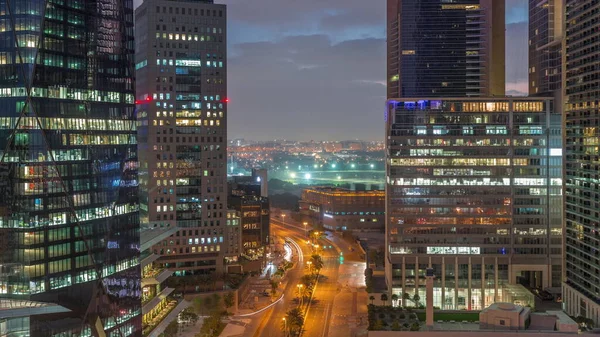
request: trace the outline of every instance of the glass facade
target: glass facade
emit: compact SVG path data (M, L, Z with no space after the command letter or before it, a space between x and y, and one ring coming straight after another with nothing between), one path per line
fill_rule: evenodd
M0 204L0 299L7 300L52 303L67 308L69 312L31 316L17 324L15 319L5 321L0 318L0 324L23 336L90 336L101 330L108 336L141 335L141 299L139 257L140 252L136 124L134 100L133 4L131 0L0 0L0 192L3 197Z
M561 266L562 163L561 116L554 112L552 99L537 100L504 98L484 99L457 99L390 100L387 120L388 152L386 205L388 257L394 270L388 271L393 286L412 291L424 291L424 278L416 278L430 264L437 268L436 275L442 283L436 289L444 299L441 306L447 309L480 309L498 296L499 286L506 282L512 284L524 278L534 287L560 286L560 277L553 278L552 266Z
M598 62L600 34L600 3L596 1L566 1L566 41L565 70L566 74L565 91L566 150L565 169L565 216L566 220L565 237L566 252L565 257L566 282L563 292L565 296L564 306L568 314L576 316L580 315L593 319L596 323L600 322L600 272L598 247L600 243L599 231L600 215L599 147L600 143L599 129L600 117L598 113L600 96L598 77L600 66Z
M466 0L458 2L440 0L388 0L388 98L403 97L450 97L504 95L504 1Z
M562 54L563 16L564 0L550 0L542 2L534 0L529 0L529 91L530 95L546 95L562 88Z

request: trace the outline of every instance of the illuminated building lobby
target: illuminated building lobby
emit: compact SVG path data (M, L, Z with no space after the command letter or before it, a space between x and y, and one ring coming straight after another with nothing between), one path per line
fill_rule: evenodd
M388 101L386 117L387 148L386 217L386 279L390 293L400 295L418 293L421 299L425 299L425 269L434 268L434 306L447 310L480 310L497 301L520 301L514 297L516 284L547 289L560 289L561 277L562 154L561 145L561 115L555 112L552 98L505 98L397 99Z

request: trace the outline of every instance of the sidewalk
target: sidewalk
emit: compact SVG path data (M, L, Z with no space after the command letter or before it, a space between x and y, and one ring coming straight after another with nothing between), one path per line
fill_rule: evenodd
M329 331L329 337L339 337L358 336L366 334L368 322L367 313L367 298L368 294L362 289L358 289L349 287L343 287L339 293L335 296L332 315L331 325Z
M184 299L166 316L164 320L159 323L156 327L147 337L157 337L164 331L168 324L177 318L179 313L191 305L191 302Z
M240 337L244 336L244 334L246 327L251 321L251 319L231 319L228 323L224 329L218 337Z

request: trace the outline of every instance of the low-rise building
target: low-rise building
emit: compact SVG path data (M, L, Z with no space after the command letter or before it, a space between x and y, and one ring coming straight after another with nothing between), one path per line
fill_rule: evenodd
M300 212L310 217L313 224L322 224L324 228L331 230L374 231L383 230L385 225L385 192L381 190L361 191L355 191L341 188L325 187L312 187L305 189L302 193L302 198L299 204Z
M160 265L162 264L155 263L160 257L152 247L171 236L177 232L177 227L172 227L156 228L142 227L140 237L141 241L140 256L140 261L142 272L142 320L144 335L149 333L159 324L159 317L164 317L163 311L168 311L175 306L175 301L170 301L169 298L174 289L167 286L167 280L174 272Z
M262 194L267 192L265 188L267 181L266 173L262 171L259 175L259 170L253 170L253 176L238 176L232 177L228 183L228 203L229 207L238 213L241 233L241 246L240 255L251 262L244 265L244 271L258 271L264 266L267 249L270 242L270 206L269 199Z

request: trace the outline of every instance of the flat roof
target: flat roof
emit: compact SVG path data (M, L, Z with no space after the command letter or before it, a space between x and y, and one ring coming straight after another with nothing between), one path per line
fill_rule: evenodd
M0 318L19 317L23 317L35 315L69 312L70 310L64 307L54 303L32 301L28 300L8 299L0 299Z
M151 248L154 245L176 233L179 227L174 226L172 227L166 227L168 228L161 227L154 228L146 227L142 227L140 232L141 252Z

